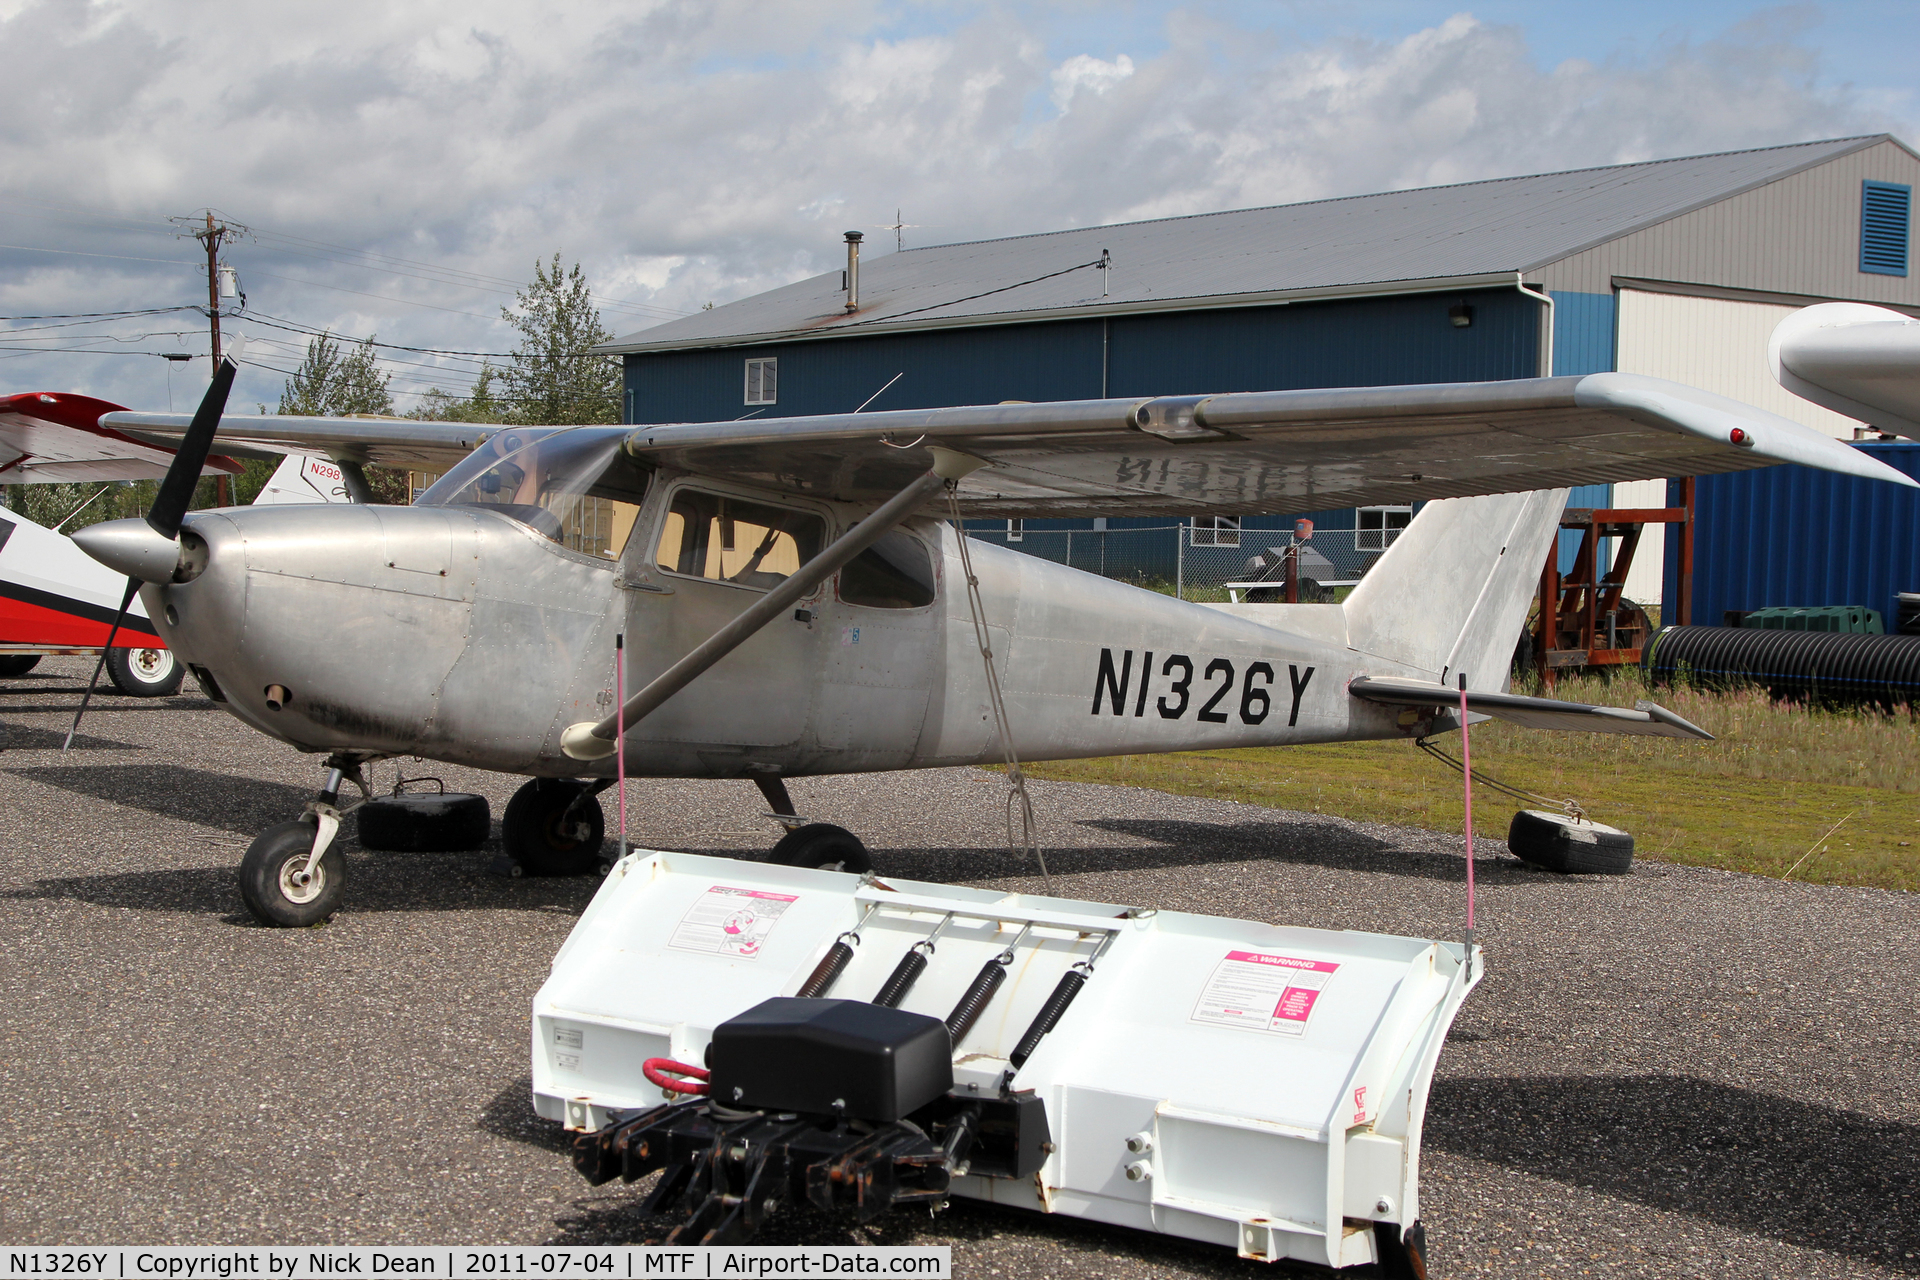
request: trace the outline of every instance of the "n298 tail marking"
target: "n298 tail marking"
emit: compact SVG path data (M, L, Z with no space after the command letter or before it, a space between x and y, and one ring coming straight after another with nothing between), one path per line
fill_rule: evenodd
M1250 662L1236 680L1236 663L1224 657L1211 658L1201 669L1192 656L1178 653L1166 655L1157 673L1161 679L1170 681L1154 704L1161 719L1180 720L1193 704L1195 673L1202 673L1202 692L1211 687L1211 694L1196 713L1196 720L1212 723L1228 723L1231 713L1222 705L1238 685L1238 719L1249 726L1264 723L1271 711L1271 687L1275 680L1275 668L1266 661ZM1112 649L1102 648L1098 664L1091 714L1100 715L1104 706L1115 716L1125 716L1134 668L1134 652L1122 649L1117 663ZM1143 651L1139 665L1140 678L1130 714L1137 719L1144 716L1155 675L1153 651ZM1291 699L1288 727L1297 725L1301 703L1316 668L1288 664Z

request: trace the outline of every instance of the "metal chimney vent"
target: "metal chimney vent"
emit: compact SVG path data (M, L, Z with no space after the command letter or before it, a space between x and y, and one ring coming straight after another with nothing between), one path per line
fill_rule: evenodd
M859 246L864 237L861 231L853 230L844 233L847 249L847 265L845 273L846 302L845 311L850 315L858 310L859 292Z

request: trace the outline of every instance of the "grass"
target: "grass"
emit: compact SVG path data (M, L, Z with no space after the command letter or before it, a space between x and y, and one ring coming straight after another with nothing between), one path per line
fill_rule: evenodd
M1714 743L1615 735L1541 732L1490 721L1471 730L1475 772L1555 798L1574 796L1594 819L1632 831L1640 857L1812 881L1920 891L1920 727L1905 713L1815 710L1772 703L1758 690L1720 695L1676 687L1650 693L1631 669L1611 679L1562 678L1553 697L1626 707L1647 696L1717 735ZM1438 830L1461 829L1461 778L1403 740L1201 752L1038 763L1026 768L1035 777L1128 785ZM1489 788L1475 787L1475 833L1503 838L1517 804ZM1447 733L1435 742L1457 758L1460 735Z

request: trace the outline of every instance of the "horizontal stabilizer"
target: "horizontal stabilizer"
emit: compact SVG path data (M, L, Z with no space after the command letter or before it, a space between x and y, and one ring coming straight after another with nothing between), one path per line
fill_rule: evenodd
M1641 700L1634 710L1470 689L1466 694L1469 710L1532 728L1713 740L1714 736L1658 705ZM1348 685L1351 696L1386 705L1458 708L1461 691L1439 683L1407 679L1358 677Z

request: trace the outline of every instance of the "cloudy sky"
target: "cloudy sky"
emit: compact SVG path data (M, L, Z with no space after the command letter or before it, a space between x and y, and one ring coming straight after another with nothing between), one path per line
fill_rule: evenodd
M311 327L441 351L503 352L514 337L498 313L543 256L584 264L610 328L619 334L838 266L844 229L866 229L872 253L892 250L897 208L908 246L1883 131L1920 143L1920 6L1904 0L1766 6L1715 0L1446 4L1423 0L975 3L964 0L654 0L281 3L247 7L156 0L0 0L0 38L12 103L0 153L0 391L76 390L146 409L190 406L207 376L205 359L171 365L156 352L207 352L205 316L183 308L205 303L204 257L171 220L206 211L251 230L226 250L246 289L251 359L234 404L274 403ZM473 379L474 359L384 350L401 409L432 385L460 391Z

